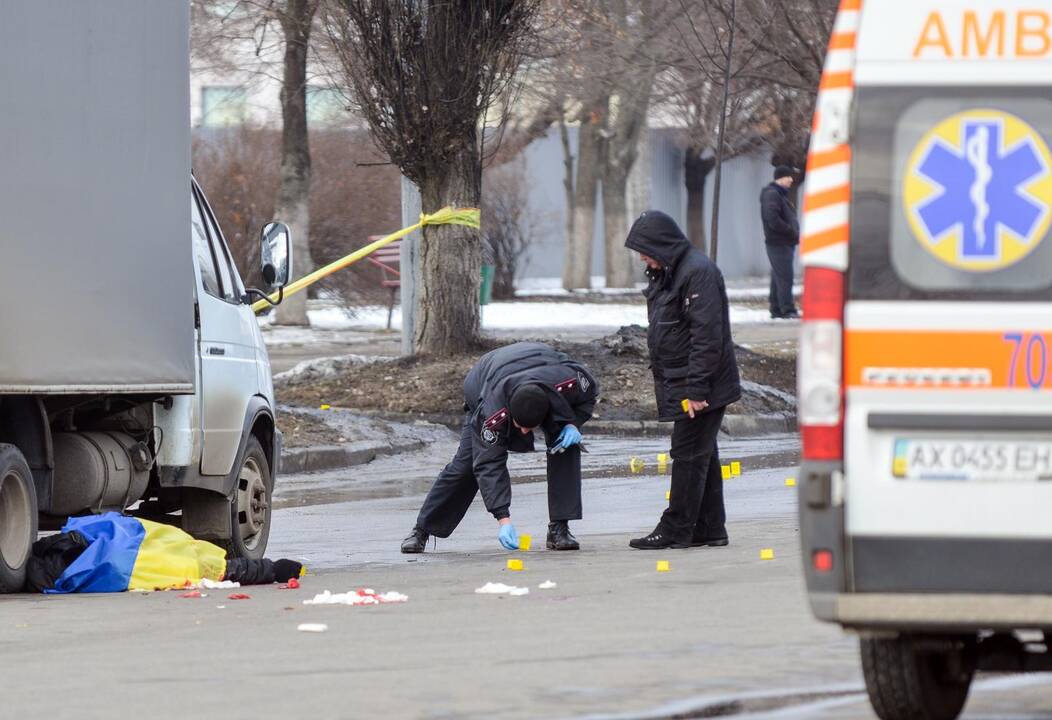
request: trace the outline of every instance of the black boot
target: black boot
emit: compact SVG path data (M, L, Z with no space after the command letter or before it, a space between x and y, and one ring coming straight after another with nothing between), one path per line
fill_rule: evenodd
M674 548L687 548L691 545L676 540L663 529L659 526L650 534L644 537L630 540L630 547L637 549L650 550Z
M697 535L693 535L691 543L691 547L724 547L729 544L729 540L727 536L709 537L702 537Z
M429 538L429 534L417 526L403 541L401 545L401 552L407 554L423 553L425 551L427 542Z
M579 543L569 529L568 525L568 521L557 521L549 524L546 542L546 548L559 551L566 550L579 550Z

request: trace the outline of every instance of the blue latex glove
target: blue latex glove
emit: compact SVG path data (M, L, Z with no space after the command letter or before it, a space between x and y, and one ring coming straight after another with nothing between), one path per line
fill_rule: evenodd
M518 550L519 544L517 533L513 524L508 523L500 526L498 538L501 545L508 550Z
M574 425L570 424L564 427L553 446L553 452L560 452L564 451L570 447L579 444L582 436L579 430Z

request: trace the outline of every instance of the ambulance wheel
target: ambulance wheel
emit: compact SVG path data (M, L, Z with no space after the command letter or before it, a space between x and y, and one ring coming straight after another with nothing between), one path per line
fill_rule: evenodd
M958 717L966 701L975 669L975 638L928 638L904 634L894 638L862 638L860 645L863 672L871 705L881 720L953 720Z
M20 592L24 589L26 569L31 547L37 536L38 520L36 491L31 472L23 455L13 444L0 444L0 593Z
M268 540L272 513L272 495L273 483L266 455L258 439L252 436L248 441L238 475L234 495L231 501L231 537L224 544L229 557L263 559Z

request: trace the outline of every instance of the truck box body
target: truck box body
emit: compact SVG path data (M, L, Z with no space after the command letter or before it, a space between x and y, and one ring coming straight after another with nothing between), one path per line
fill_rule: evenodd
M188 72L189 3L166 0L109 0L105 2L0 0L0 257L4 271L0 286L0 393L193 393L195 357L193 299L195 283L189 229L190 140Z

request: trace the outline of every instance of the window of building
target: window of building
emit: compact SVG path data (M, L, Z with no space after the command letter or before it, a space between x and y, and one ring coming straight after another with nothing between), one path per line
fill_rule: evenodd
M306 93L306 101L307 119L309 125L326 125L343 124L347 116L346 107L347 103L337 89L315 86L308 86Z
M245 88L228 86L207 86L202 88L202 115L201 124L206 127L223 127L243 124L246 118L247 104L247 92Z

